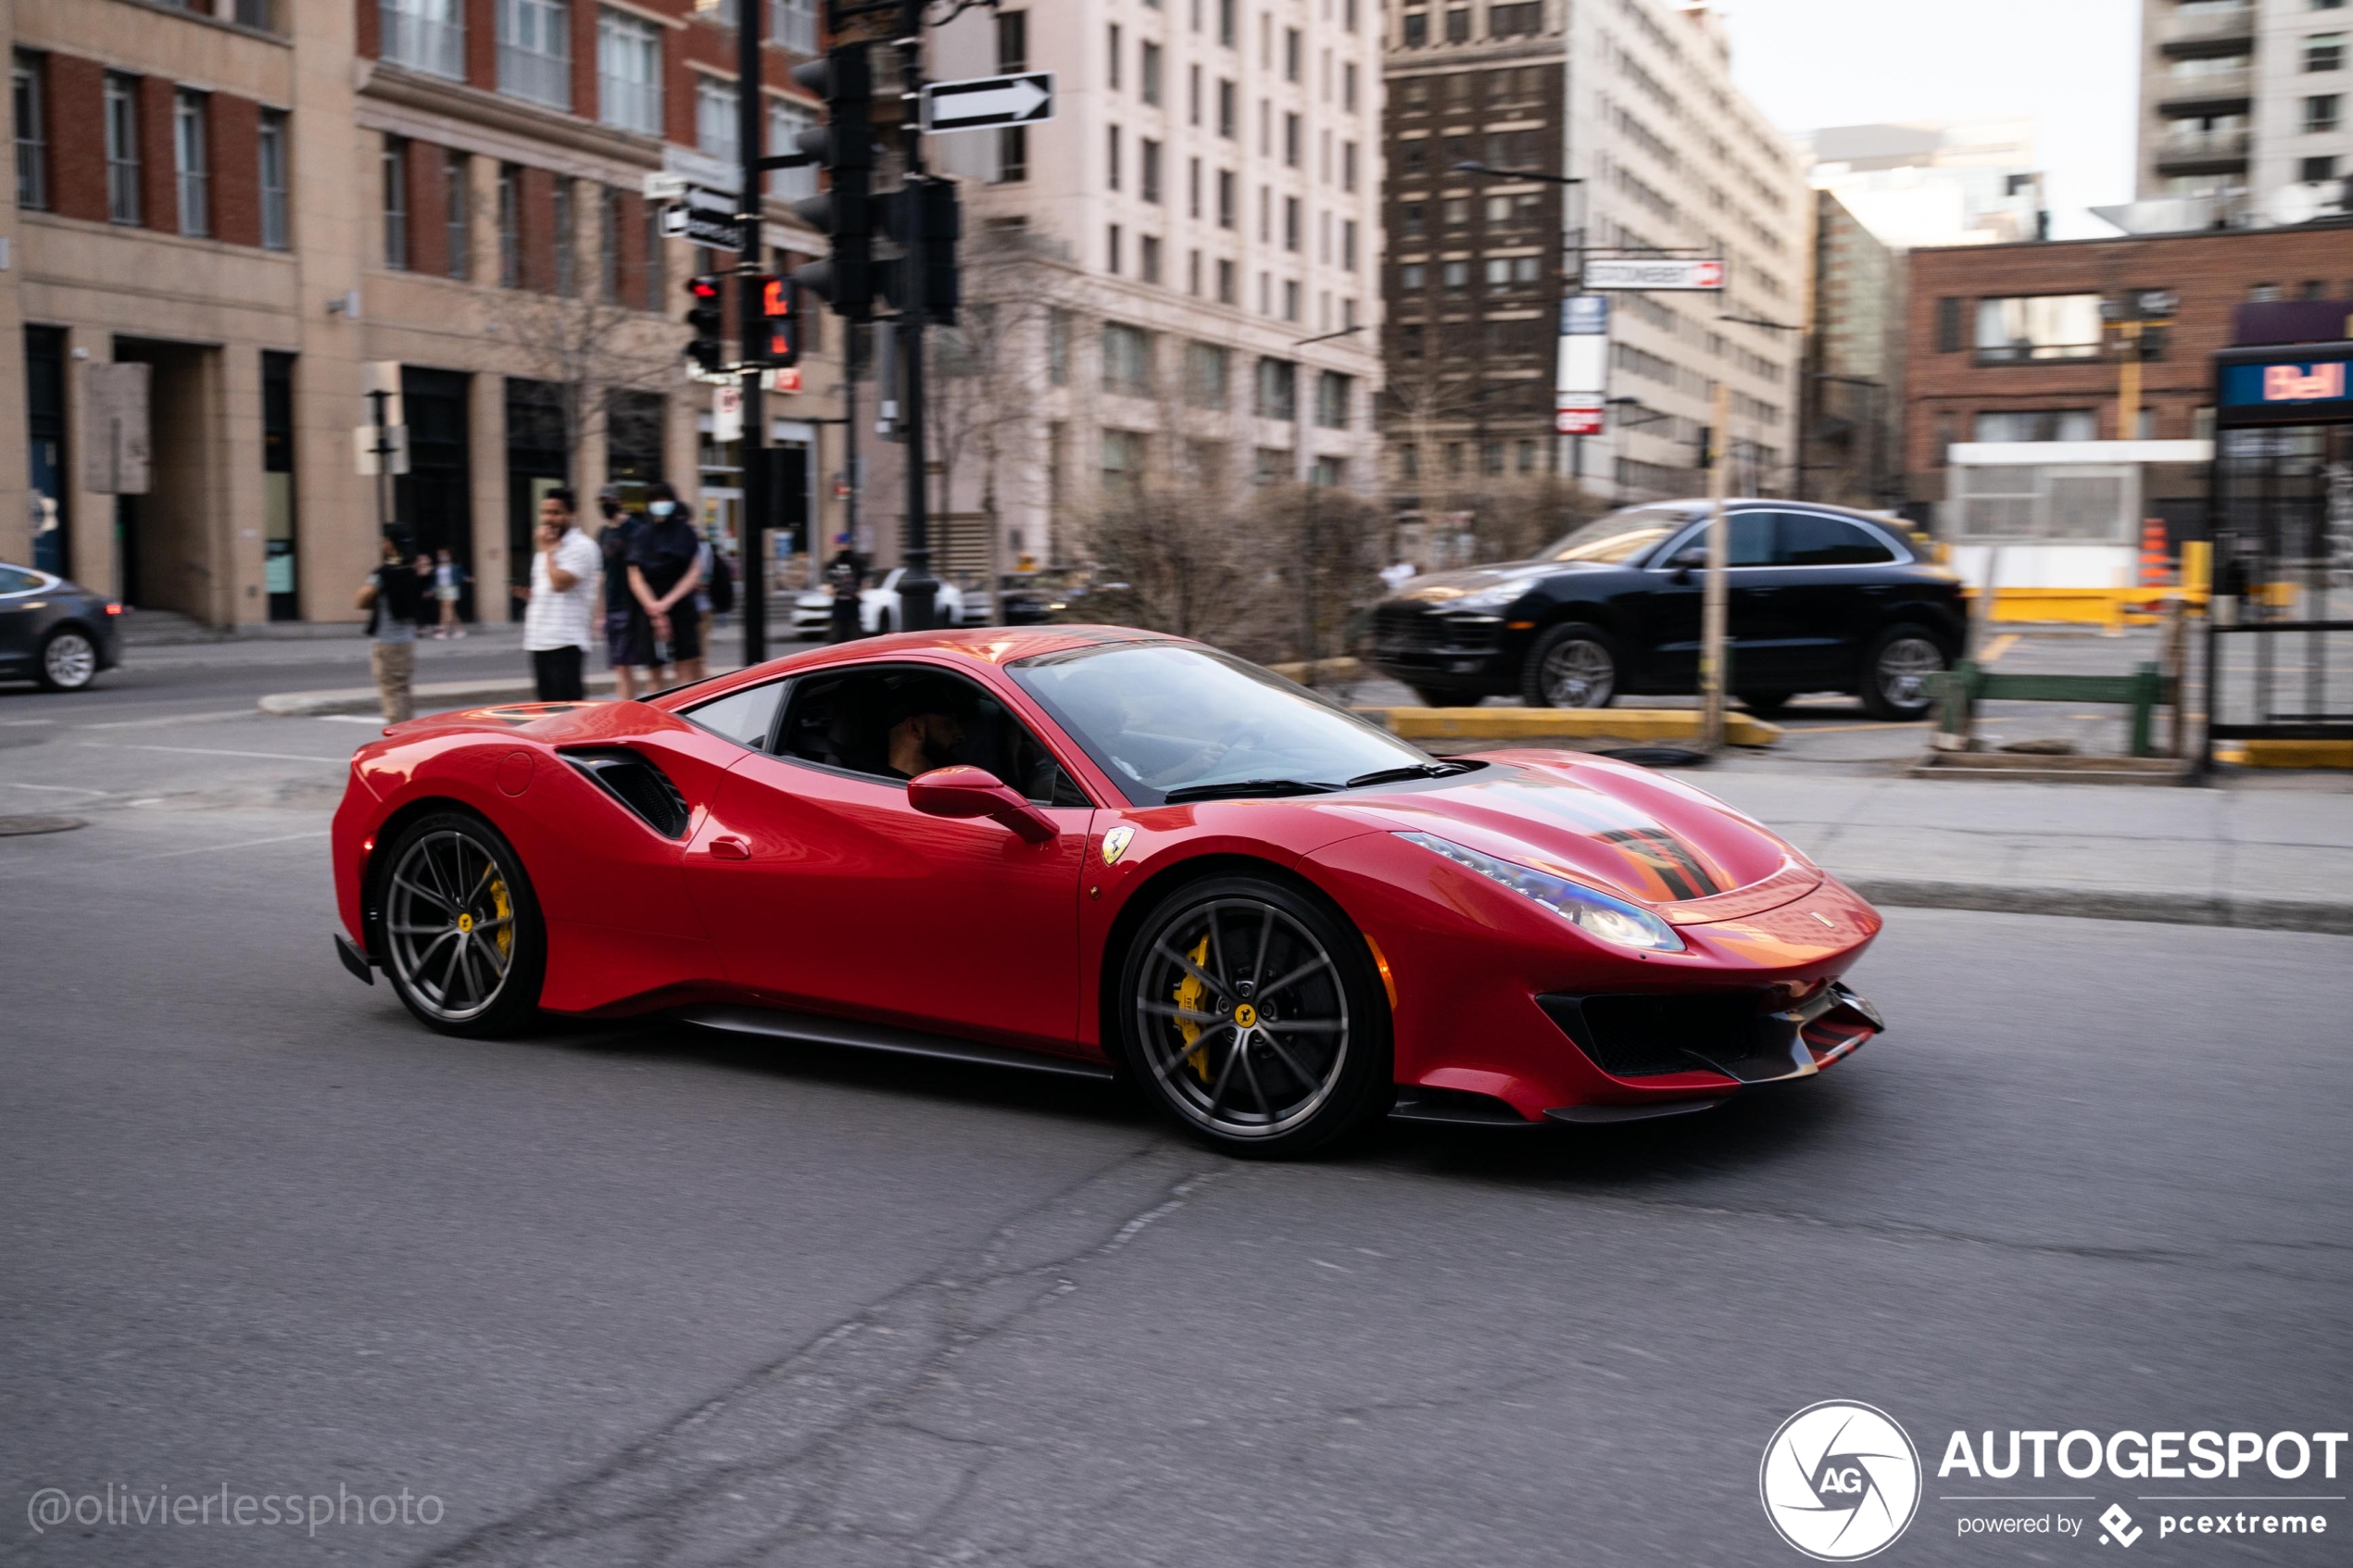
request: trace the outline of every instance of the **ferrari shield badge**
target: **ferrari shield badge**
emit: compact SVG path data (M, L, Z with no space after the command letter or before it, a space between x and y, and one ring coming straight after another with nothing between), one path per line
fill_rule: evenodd
M1114 864L1121 859L1133 837L1135 831L1132 826L1121 825L1110 829L1104 835L1100 849L1102 863L1107 867Z

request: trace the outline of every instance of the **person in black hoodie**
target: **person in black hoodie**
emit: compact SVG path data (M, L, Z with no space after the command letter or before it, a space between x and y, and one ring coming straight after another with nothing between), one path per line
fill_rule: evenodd
M615 677L617 696L627 701L637 696L636 669L650 660L649 638L646 635L643 613L630 587L628 552L642 520L623 509L619 486L608 483L599 493L598 503L605 522L598 537L603 582L603 625L609 661Z
M655 687L700 680L706 672L699 618L691 598L700 581L700 540L669 483L657 482L648 486L648 518L633 537L628 555L630 590L644 612L648 635L646 646L632 651L646 653L645 666L653 671Z

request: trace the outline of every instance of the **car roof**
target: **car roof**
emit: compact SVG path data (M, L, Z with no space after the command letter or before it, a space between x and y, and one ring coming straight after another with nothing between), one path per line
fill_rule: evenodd
M903 655L947 654L1001 666L1032 657L1125 643L1180 643L1186 640L1145 630L1104 625L992 626L902 633L799 650L750 668L658 695L666 708L699 701L769 678L844 662L867 662Z

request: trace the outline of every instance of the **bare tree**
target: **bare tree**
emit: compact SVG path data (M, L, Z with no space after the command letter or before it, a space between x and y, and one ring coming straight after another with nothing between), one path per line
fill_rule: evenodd
M567 459L599 436L608 448L660 445L661 415L651 399L676 393L680 383L677 331L672 324L633 308L597 297L516 291L503 296L493 328L515 348L514 372L553 386Z

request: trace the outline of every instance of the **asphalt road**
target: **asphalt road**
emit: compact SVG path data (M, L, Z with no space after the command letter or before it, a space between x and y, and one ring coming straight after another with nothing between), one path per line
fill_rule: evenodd
M1395 1131L1352 1157L1302 1166L1238 1163L1198 1150L1111 1091L988 1072L732 1043L659 1025L552 1027L523 1042L476 1045L434 1036L333 962L323 828L359 724L246 717L222 676L68 698L0 696L0 812L72 812L83 829L0 841L0 1562L186 1568L289 1563L1799 1564L1758 1504L1758 1457L1780 1423L1818 1399L1868 1400L1902 1422L1929 1468L1919 1514L1885 1562L2105 1562L2098 1534L1960 1538L1961 1517L2137 1515L2130 1562L2344 1562L2347 1481L1993 1483L1934 1475L1955 1429L2342 1431L2353 1423L2353 1208L2345 1190L2353 939L1903 909L1854 976L1894 1028L1833 1073L1679 1123L1516 1135ZM2327 1496L2328 1537L2159 1537L2156 1494ZM121 1514L178 1495L257 1499L250 1523L31 1524L41 1489L103 1498ZM2076 1500L1957 1504L1948 1495L2071 1494ZM303 1524L259 1524L261 1499L291 1497ZM374 1498L410 1523L356 1523Z

